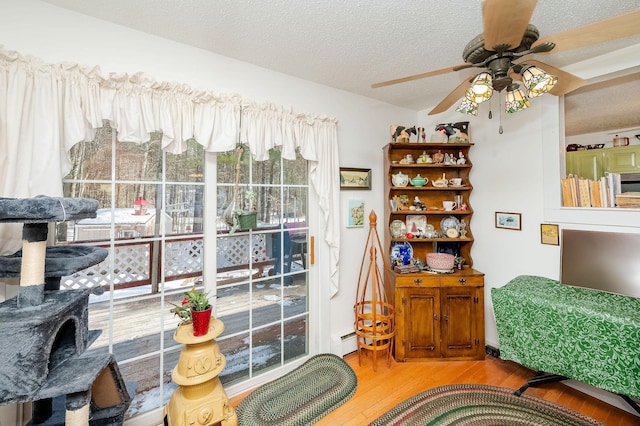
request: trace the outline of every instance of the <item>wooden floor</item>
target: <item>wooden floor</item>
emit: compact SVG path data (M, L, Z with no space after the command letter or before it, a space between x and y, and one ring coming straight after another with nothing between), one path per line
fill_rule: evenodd
M447 384L462 383L472 383L493 385L517 389L529 378L533 375L532 371L510 361L505 361L488 356L485 361L448 361L421 363L396 363L392 361L391 367L387 367L385 361L378 361L377 372L373 371L372 356L364 357L359 367L357 353L346 355L345 360L354 370L358 377L358 389L350 400L319 421L316 425L332 426L341 425L367 425L381 415L406 399L427 389ZM539 397L587 415L609 426L640 426L640 418L634 415L596 399L561 383L551 383L527 390L525 394ZM244 395L231 398L231 403L236 407Z

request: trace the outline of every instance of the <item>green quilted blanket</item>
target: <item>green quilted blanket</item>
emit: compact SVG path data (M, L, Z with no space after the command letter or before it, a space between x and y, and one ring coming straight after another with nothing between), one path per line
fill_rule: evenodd
M591 289L568 286L547 278L532 276L518 276L501 288L492 288L491 294L500 344L501 358L514 361L530 368L560 375L613 392L634 397L640 397L640 299Z

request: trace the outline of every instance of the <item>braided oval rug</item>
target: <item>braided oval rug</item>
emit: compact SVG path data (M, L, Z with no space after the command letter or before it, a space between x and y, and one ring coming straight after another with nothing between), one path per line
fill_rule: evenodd
M351 367L338 356L330 354L321 354L312 357L304 363L289 373L273 381L260 386L241 401L236 410L239 425L253 426L270 425L308 425L312 424L345 402L355 393L357 386L357 378Z
M467 426L496 426L500 425L511 426L604 426L603 424L574 411L536 397L527 395L517 396L513 394L514 390L486 385L462 384L438 387L420 393L406 400L374 421L370 426L410 426L442 426L446 425Z

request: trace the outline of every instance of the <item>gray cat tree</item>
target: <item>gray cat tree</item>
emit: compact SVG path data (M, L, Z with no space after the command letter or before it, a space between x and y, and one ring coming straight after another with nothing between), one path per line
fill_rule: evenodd
M87 350L101 331L88 331L88 302L90 290L60 290L60 279L103 261L108 254L105 249L80 245L47 246L48 223L96 217L97 200L78 198L59 198L40 196L25 199L0 198L0 222L14 222L23 223L21 250L9 256L0 256L0 278L20 278L19 292L17 296L0 303L0 405L33 401L31 425L115 425L124 423L124 413L132 400L112 354Z

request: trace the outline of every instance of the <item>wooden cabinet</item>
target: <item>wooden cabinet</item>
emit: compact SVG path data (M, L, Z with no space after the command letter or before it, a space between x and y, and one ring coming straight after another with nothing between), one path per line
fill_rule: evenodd
M588 179L597 180L607 172L617 173L636 172L640 171L640 145L630 145L630 146L566 152L566 175L571 174Z
M452 359L464 360L475 359L484 359L484 275L470 268L456 273L435 275L425 272L413 274L399 275L391 274L394 286L396 313L396 332L395 357L397 361Z
M471 247L474 241L470 224L474 212L468 200L473 188L468 176L472 167L469 155L470 143L391 143L384 147L384 163L387 174L385 181L385 194L388 200L385 206L385 227L384 234L385 246L390 256L393 245L397 243L409 243L413 251L413 257L425 263L427 253L452 250L465 259L464 267L452 273L437 273L424 271L405 274L390 273L391 287L396 313L395 357L397 361L455 359L484 359L484 274L472 269ZM391 234L390 226L393 221L410 222L418 214L424 223L432 226L440 234L427 237L411 238ZM465 162L407 164L403 159L410 154L415 161L424 153L433 158L438 152L457 158L463 157ZM466 224L464 233L448 237L440 227L443 219L452 217ZM401 210L393 207L391 201L400 197L414 201L416 195L425 206L425 210ZM394 185L393 179L399 172L413 179L417 174L429 180L425 186ZM465 206L448 212L443 209L443 201L454 201L457 196L461 196ZM461 178L461 185L433 186L433 182L444 177L448 180L454 178ZM412 229L405 226L406 232L411 233Z
M616 147L608 149L605 149L606 154L605 159L605 171L617 173L634 172L640 171L640 145L630 145L632 146Z
M593 150L589 150L568 152L566 156L566 170L567 176L571 174L588 179L597 180L604 176L605 164L604 149L595 149Z

